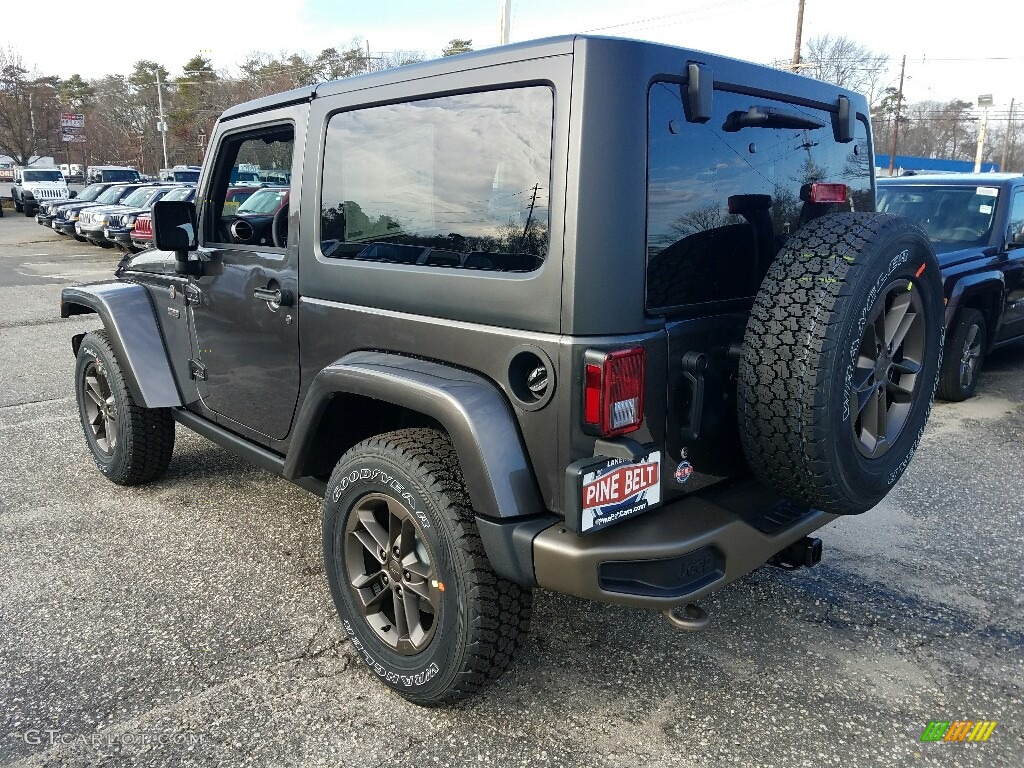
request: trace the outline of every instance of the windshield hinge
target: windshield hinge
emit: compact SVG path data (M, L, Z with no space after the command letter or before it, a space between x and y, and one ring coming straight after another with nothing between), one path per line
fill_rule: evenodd
M200 381L207 381L207 368L201 361L194 359L189 359L189 365L190 377L195 380Z
M186 305L197 305L201 304L202 298L202 294L200 289L192 283L186 283L183 290Z

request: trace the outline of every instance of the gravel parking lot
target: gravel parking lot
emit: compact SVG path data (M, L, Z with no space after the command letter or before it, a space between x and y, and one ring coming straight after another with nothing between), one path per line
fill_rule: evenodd
M918 455L890 499L862 517L844 519L820 531L826 550L820 567L791 573L765 567L703 602L712 627L699 635L678 634L656 613L609 607L538 591L532 635L511 674L461 709L430 710L414 707L379 686L342 637L323 574L319 500L181 428L170 472L158 483L133 490L113 486L95 470L83 441L73 399L71 333L97 327L95 315L62 322L57 311L61 286L110 276L117 254L64 239L9 211L0 222L0 598L0 763L14 766L143 765L262 765L845 766L894 765L1019 766L1024 764L1024 472L1024 346L1002 351L991 358L974 401L937 405ZM920 735L930 720L996 720L999 724L985 743L921 743Z

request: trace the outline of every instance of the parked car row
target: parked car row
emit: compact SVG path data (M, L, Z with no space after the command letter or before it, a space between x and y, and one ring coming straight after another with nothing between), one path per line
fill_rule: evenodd
M59 234L106 248L116 247L133 254L152 246L151 208L158 200L191 201L195 198L195 186L190 184L154 182L150 183L98 183L87 186L74 200L62 199L41 203L35 216L37 223ZM226 194L223 226L225 233L234 226L240 234L235 241L256 244L273 242L272 226L277 212L287 206L288 192L286 188L255 185L229 187Z

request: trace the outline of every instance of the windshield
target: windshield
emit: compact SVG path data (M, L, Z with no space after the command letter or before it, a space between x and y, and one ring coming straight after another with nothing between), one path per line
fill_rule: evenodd
M194 192L194 188L178 188L170 191L161 199L171 201L186 201L191 199Z
M287 193L287 189L261 189L256 192L240 205L237 211L238 214L250 213L251 214L268 214L275 211Z
M104 204L117 203L126 188L122 186L116 186L114 187L110 187L97 198L96 202Z
M124 170L105 170L101 172L103 180L108 181L138 181L140 177L137 171L128 169Z
M992 227L999 190L995 187L981 186L957 186L944 184L928 186L878 184L878 211L902 215L923 229L934 242L958 246L980 245L987 241Z
M171 175L174 181L183 182L198 182L200 174L200 171L174 171Z
M44 181L59 182L64 180L63 174L58 170L34 170L30 171L26 170L23 174L24 181L29 182L39 182Z
M87 202L96 200L99 196L107 187L103 185L98 185L94 184L85 188L77 198L77 202Z
M154 188L139 188L123 200L123 205L131 207L144 207L150 199L158 190Z

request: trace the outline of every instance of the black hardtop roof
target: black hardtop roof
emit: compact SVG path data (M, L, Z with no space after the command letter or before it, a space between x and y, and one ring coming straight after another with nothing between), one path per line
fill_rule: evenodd
M856 99L855 103L866 112L866 103L860 95L829 83L750 62L700 51L635 39L586 35L564 35L485 49L298 88L242 103L225 110L220 119L226 120L286 105L309 101L318 96L354 91L445 74L534 59L592 51L601 56L621 58L624 66L647 53L672 53L678 64L671 73L683 75L687 61L696 61L707 64L712 68L716 85L731 84L744 86L749 90L779 91L826 103L834 103L840 94ZM771 74L770 83L751 82L750 73L753 68Z
M997 186L1010 185L1016 181L1024 183L1024 176L1020 173L953 173L943 174L917 174L894 177L877 177L876 181L881 185L924 186L942 185L961 186Z

